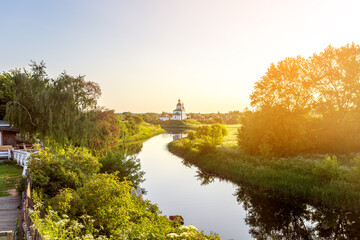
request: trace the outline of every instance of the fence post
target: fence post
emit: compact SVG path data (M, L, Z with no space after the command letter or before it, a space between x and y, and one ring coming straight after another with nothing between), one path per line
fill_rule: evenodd
M8 232L7 236L7 240L13 240L14 238L14 232L12 231L10 232Z

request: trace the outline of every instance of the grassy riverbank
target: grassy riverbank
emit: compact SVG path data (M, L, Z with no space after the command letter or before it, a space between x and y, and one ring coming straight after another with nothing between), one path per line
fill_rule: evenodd
M160 123L161 127L169 131L173 130L176 131L182 131L186 130L195 129L202 124L200 123L195 120L189 119L185 119L187 120L172 120L164 121Z
M359 166L353 163L347 158L340 159L336 162L323 155L302 156L287 158L266 159L259 157L249 156L238 149L231 146L231 141L227 141L222 145L217 147L215 153L203 153L194 147L190 147L185 139L172 142L168 145L169 150L176 155L197 166L203 171L237 183L247 184L262 190L271 192L282 197L299 198L310 201L312 203L318 203L326 206L358 211L360 210L360 195Z
M149 138L154 136L165 132L166 131L159 126L158 126L147 123L143 122L145 123L141 123L139 127L139 132L136 134L129 137L124 141L126 142L131 142L148 139Z
M10 164L8 164L2 163L4 164L0 164L0 197L9 196L10 196L9 190L17 188L16 187L17 181L20 176L21 176L22 172L22 167Z

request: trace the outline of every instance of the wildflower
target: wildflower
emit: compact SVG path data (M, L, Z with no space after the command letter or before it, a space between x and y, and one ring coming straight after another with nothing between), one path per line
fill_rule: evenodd
M191 225L187 226L190 228L188 229L195 230L197 231L198 230L195 226Z
M179 235L175 233L170 233L165 236L172 238L177 237L179 237Z
M189 236L189 233L187 232L183 232L179 235L182 237L186 237Z

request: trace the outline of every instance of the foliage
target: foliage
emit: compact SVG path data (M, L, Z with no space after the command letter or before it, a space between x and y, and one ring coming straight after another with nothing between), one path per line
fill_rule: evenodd
M345 155L341 161L334 158L329 158L323 155L310 155L282 158L269 158L265 162L263 158L247 154L239 149L231 148L224 146L219 146L216 150L205 155L196 148L190 148L186 147L186 138L169 143L168 147L171 152L185 159L186 163L190 163L196 165L201 171L214 176L220 176L224 179L229 180L235 183L244 184L260 191L266 191L288 198L303 199L312 203L319 203L326 206L358 211L360 210L359 160L358 156L351 161Z
M50 197L55 196L62 188L69 188L76 189L82 186L83 182L93 174L98 172L100 168L100 165L96 158L95 159L87 148L69 146L64 148L56 147L41 149L40 148L38 153L34 155L28 165L30 169L30 174L33 180L32 188Z
M134 141L143 140L151 137L161 133L166 132L158 125L152 125L144 122L138 125L138 132L132 135L131 136L128 132L124 140L126 142L130 142Z
M92 151L96 155L104 155L107 151L112 149L119 143L120 139L124 139L127 133L127 129L125 124L114 112L114 110L106 110L98 109L93 112L91 120L94 126L94 130L88 144Z
M191 130L191 131L188 132L187 137L189 140L195 140L196 138L196 132Z
M13 84L14 86L13 75L17 73L16 71L10 71L12 72L0 74L0 120L4 119L4 118L6 114L6 104L13 99L14 95Z
M261 111L253 112L249 111L244 113L243 118L242 125L238 133L238 144L242 149L251 154L261 154L268 157L273 155L284 156L299 153L307 146L307 127L306 129L307 120L305 116L297 113L283 111L283 109L269 108Z
M179 228L179 225L162 216L156 205L153 205L150 201L140 199L130 194L131 184L126 181L119 182L119 179L114 175L110 174L99 174L94 176L85 183L84 186L74 191L69 189L63 191L53 199L53 208L60 214L66 214L70 219L74 219L78 216L88 215L93 221L91 223L94 228L100 230L98 234L107 236L112 239L166 239L167 234L174 233L180 236L184 232L188 232L189 235L194 234L200 239L217 239L212 236L207 236L195 228L183 227ZM85 224L85 230L89 227Z
M141 170L140 160L133 156L128 156L123 152L115 152L109 151L106 156L99 159L100 164L102 165L100 169L100 173L113 173L120 179L125 179L133 183L133 187L137 187L145 180L143 177L145 172Z
M68 142L80 144L84 143L89 135L89 120L90 116L89 111L96 107L97 100L101 93L99 86L95 83L85 81L83 76L74 77L69 75L64 72L58 78L54 79L49 78L45 71L45 64L41 61L39 65L33 61L30 65L32 71L17 71L10 77L14 83L13 88L14 95L12 101L7 101L7 114L4 118L24 133L28 133L31 136L36 136L43 140L46 138L50 138L60 143L66 143Z
M212 126L207 125L201 126L196 129L196 137L214 146L220 145L222 142L224 138L224 136L228 135L228 131L227 130L224 126L217 123L215 124L210 125Z
M242 126L239 132L239 146L250 154L259 154L267 152L271 155L280 156L295 155L303 152L338 153L360 152L360 103L359 99L360 81L360 46L353 43L339 48L329 46L322 52L306 59L301 57L287 58L275 64L271 64L267 72L255 85L254 91L251 96L251 104L256 110L252 112L247 111L242 118Z
M327 156L319 162L316 163L315 166L312 171L314 175L326 181L330 181L338 178L340 174L339 169L337 158L338 157L334 156L332 158L329 156Z
M59 240L66 239L96 240L105 240L109 238L101 235L95 238L94 235L98 235L98 230L93 227L94 220L86 215L81 216L79 220L71 220L65 213L61 216L55 211L49 209L47 214L45 218L41 218L39 210L30 210L31 219L39 232L42 239L47 240L51 240L55 239Z
M143 113L141 114L136 115L140 117L144 120L142 121L144 121L148 123L154 124L158 124L160 120L159 115L160 114L154 113Z
M188 136L186 140L183 140L186 146L186 148L191 148L195 146L198 149L203 153L215 152L216 146L220 145L223 141L224 140L224 136L228 135L228 130L224 126L217 123L216 124L199 126L196 130L197 131L189 131Z

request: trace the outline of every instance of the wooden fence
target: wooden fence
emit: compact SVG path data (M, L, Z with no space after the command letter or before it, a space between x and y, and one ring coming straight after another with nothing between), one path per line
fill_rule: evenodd
M19 216L19 231L20 239L33 240L40 240L42 239L38 231L34 226L29 213L29 209L34 209L35 204L31 198L31 181L32 181L30 176L28 176L26 180L26 189L24 193L22 195L22 208L21 212ZM44 217L44 213L40 213L41 216Z
M0 231L0 237L6 237L6 240L13 240L15 236L13 231Z

